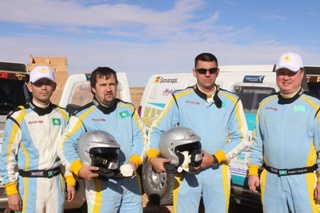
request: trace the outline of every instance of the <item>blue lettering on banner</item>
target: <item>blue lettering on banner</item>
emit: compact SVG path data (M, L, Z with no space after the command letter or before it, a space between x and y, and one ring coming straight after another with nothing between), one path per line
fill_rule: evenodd
M263 83L264 77L266 76L257 76L248 75L244 76L243 82L252 83Z
M240 168L236 168L229 165L230 172L233 174L238 174L244 176L246 176L247 172L247 169Z

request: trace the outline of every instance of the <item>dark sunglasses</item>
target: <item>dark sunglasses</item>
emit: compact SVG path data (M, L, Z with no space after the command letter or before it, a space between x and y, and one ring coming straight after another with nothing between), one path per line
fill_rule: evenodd
M208 68L210 69L200 68L195 70L200 74L206 74L208 70L210 74L214 74L218 71L218 67L213 67L215 68Z
M42 87L44 85L49 86L53 86L54 82L50 81L37 81L33 83L32 84L37 87Z

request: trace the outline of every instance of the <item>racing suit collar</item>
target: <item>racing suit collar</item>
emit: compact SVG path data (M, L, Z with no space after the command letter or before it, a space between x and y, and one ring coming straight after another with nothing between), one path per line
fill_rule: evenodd
M293 97L289 98L284 98L280 93L279 91L278 96L278 104L282 104L282 105L286 104L290 104L294 102L296 100L304 93L304 89L302 87Z
M93 101L92 101L95 106L101 111L105 114L109 114L114 111L115 111L115 110L117 106L117 103L120 101L117 99L115 100L113 105L109 107L106 107L102 105L94 98Z
M37 106L31 101L27 104L29 104L30 108L34 111L40 116L47 115L45 114L50 114L52 112L53 108L53 106L51 102L48 107L44 108L41 108Z
M221 108L222 106L222 102L220 98L218 96L219 90L220 92L220 87L217 85L215 85L216 89L213 99L215 104L217 108ZM197 85L196 83L193 87L193 88L195 92L198 96L206 101L207 99L207 94L206 94L201 91L200 90L197 86Z

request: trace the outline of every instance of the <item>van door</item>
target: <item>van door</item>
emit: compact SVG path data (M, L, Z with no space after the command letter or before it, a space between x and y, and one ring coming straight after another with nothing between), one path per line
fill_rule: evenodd
M0 62L0 144L2 144L3 132L4 127L6 119L6 115L12 110L20 105L24 105L29 97L28 91L25 85L29 78L26 65L21 63L5 62Z

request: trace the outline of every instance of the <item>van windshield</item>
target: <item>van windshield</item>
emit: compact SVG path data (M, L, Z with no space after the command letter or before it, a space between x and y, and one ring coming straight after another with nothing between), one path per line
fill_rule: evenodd
M234 86L233 91L235 93L239 96L243 104L244 111L253 113L257 112L257 110L259 106L260 101L269 95L276 92L277 91L273 88L269 87L249 86Z
M6 115L12 110L16 108L17 106L22 105L26 103L26 97L24 87L25 83L24 81L20 81L7 79L1 79L0 77L0 115Z

